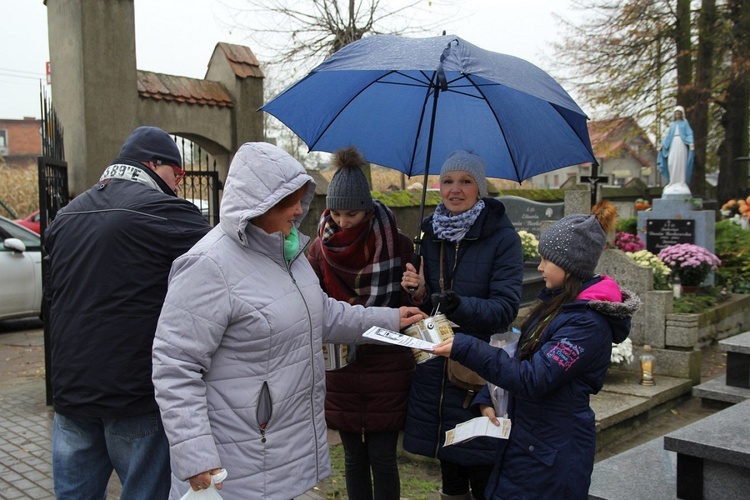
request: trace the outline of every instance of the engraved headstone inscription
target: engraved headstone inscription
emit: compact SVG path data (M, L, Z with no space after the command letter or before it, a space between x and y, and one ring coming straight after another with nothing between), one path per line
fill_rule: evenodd
M658 254L660 250L668 246L683 243L695 244L695 221L690 219L648 219L646 226L646 249L654 254Z

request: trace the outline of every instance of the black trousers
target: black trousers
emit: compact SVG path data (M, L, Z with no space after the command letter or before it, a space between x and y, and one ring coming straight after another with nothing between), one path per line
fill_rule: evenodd
M441 460L440 460L442 479L442 492L446 495L462 495L470 491L474 499L481 500L485 499L484 493L487 487L489 479L493 469L493 465L481 466L464 466Z

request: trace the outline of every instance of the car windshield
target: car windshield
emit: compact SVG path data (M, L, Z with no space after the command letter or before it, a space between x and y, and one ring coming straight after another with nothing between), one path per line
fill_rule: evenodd
M41 245L39 236L28 230L15 224L8 220L0 217L0 244L7 238L16 238L22 241L27 248L28 249L40 249Z

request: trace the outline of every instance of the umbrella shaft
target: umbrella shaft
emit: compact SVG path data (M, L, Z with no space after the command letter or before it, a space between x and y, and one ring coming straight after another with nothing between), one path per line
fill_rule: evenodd
M426 162L423 183L423 187L418 221L420 225L424 217L424 210L426 202L426 194L428 183L429 170L431 162L431 156L432 144L434 133L438 100L440 89L439 85L434 85L434 92L433 104L426 156ZM418 235L415 241L415 255L421 255L421 236Z

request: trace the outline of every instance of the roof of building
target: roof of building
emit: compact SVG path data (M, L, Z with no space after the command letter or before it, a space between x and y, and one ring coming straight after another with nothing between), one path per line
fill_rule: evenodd
M259 62L250 48L245 46L223 42L219 42L217 45L223 52L232 70L237 77L244 78L250 77L257 78L264 78Z
M138 70L137 75L137 90L140 97L168 101L173 101L190 104L224 107L233 107L233 101L223 84L218 82L152 72L148 71Z
M610 158L614 156L619 156L623 148L630 155L637 159L643 166L649 166L650 164L648 160L633 150L628 141L636 137L647 140L647 144L652 144L642 129L632 117L620 117L602 120L588 122L588 131L594 153L597 158Z
M137 75L137 90L140 97L158 100L173 101L190 104L224 107L233 107L233 101L225 86L219 82L153 72L138 70ZM225 56L233 73L240 78L264 78L259 62L249 47L221 42L216 45Z

